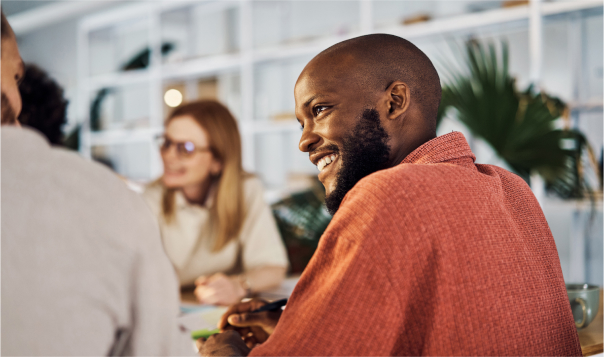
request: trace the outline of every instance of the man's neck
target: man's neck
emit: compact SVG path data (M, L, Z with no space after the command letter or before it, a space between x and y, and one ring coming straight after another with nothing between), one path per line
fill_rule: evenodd
M390 156L388 167L393 167L398 165L410 154L415 150L427 142L437 137L433 134L426 133L422 135L409 135L409 138L407 140L403 140L401 145L397 148L392 148L392 152Z

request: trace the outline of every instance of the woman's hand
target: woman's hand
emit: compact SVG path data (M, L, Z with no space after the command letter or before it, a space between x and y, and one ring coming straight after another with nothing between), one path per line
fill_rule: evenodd
M198 301L205 304L223 305L227 306L237 303L245 296L246 292L237 278L230 278L221 273L218 273L208 277L204 276L199 277L195 282L196 286L194 293Z

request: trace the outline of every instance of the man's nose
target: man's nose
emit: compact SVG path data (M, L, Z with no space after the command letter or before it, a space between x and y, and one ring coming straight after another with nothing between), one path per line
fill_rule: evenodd
M312 131L311 126L312 125L307 125L303 130L301 138L299 144L299 150L303 152L307 152L311 151L312 147L312 146L320 141L320 137Z

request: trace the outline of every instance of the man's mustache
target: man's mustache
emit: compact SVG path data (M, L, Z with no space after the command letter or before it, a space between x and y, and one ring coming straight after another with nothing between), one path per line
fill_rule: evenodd
M340 152L340 150L338 146L334 144L330 144L325 146L319 147L310 151L309 152L309 157L310 157L314 154L320 153L323 152L330 152L335 154L339 154Z

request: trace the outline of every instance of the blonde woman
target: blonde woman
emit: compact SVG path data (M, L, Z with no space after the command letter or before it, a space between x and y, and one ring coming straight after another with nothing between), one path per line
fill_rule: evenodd
M270 209L263 199L263 189L260 180L242 171L241 142L236 122L227 108L215 101L205 100L183 105L175 110L166 121L165 132L160 141L160 151L164 166L164 175L146 188L143 195L159 220L164 247L178 274L181 286L196 284L195 294L200 303L229 305L237 302L248 294L276 286L284 279L288 262L286 253Z

